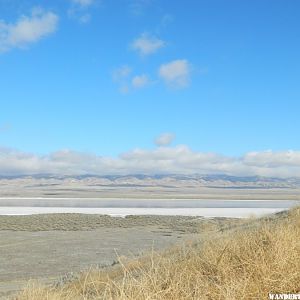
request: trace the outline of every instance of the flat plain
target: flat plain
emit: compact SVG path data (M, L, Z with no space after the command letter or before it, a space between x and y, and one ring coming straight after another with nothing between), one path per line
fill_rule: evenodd
M30 278L48 284L58 282L74 273L94 267L101 267L110 266L118 261L118 256L133 257L153 250L161 250L172 245L183 243L184 241L198 239L210 232L221 230L226 227L244 222L238 219L229 219L222 218L210 219L186 217L148 216L132 216L121 218L97 215L69 214L52 214L48 215L18 216L0 216L0 298L7 299L8 295L12 294L23 288Z

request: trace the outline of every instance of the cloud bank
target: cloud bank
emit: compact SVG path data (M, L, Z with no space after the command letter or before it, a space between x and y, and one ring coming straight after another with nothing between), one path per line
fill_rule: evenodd
M105 157L89 153L85 153L69 150L62 150L42 156L6 148L0 148L0 175L21 175L49 173L60 175L73 175L86 174L103 175L114 174L118 175L135 174L166 174L170 173L177 174L225 174L237 176L253 176L296 177L300 175L300 151L287 151L275 152L271 151L255 152L250 152L240 157L233 157L212 153L197 152L184 145L179 145L174 147L159 147L153 150L136 149L122 154L117 158Z
M30 16L23 16L15 23L7 23L0 19L0 52L8 51L14 48L25 48L32 44L56 31L58 24L58 16L51 12L46 12L39 8L34 8Z

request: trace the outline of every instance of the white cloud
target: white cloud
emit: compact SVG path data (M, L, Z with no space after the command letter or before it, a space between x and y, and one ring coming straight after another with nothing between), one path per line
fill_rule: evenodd
M171 62L161 65L158 72L160 77L164 80L167 85L173 88L182 88L186 87L189 83L190 75L191 71L191 67L188 61L184 59L180 59L182 60L175 60Z
M132 81L132 85L133 87L139 89L137 88L142 88L149 84L150 81L147 75L143 74L138 76L133 77Z
M138 16L142 16L145 11L151 4L154 1L152 0L130 0L129 7L130 12L135 15Z
M160 27L165 27L170 24L174 21L174 17L170 14L165 14L162 18L161 20Z
M114 81L118 84L119 88L119 91L124 94L128 93L129 91L129 86L130 84L129 77L132 72L132 70L128 65L124 65L120 67L115 69L112 73L112 77Z
M158 38L153 36L149 36L149 35L145 33L131 43L131 48L139 52L139 54L144 56L147 55L152 54L156 52L161 48L165 46L165 42L162 40L158 39Z
M78 20L79 20L80 23L85 24L89 22L90 22L91 18L91 15L89 14L85 14L81 16L80 16Z
M91 5L96 1L94 0L71 0L73 3L79 5L83 7L87 7Z
M131 73L132 72L131 68L127 65L124 65L120 67L115 69L113 72L113 79L116 81L118 81L128 78L128 77Z
M269 151L257 152L250 152L245 155L244 160L245 164L251 166L255 166L271 168L275 168L279 167L283 165L288 166L299 166L300 168L300 152L296 152L291 150L287 151L279 152L274 152L270 150Z
M175 138L175 134L171 133L164 133L162 134L155 139L155 141L154 141L157 146L167 146L171 144Z
M87 12L89 11L91 6L96 3L96 0L69 0L71 1L73 5L69 8L67 12L69 17L76 20L80 23L82 24L86 24L90 22L92 18L92 17L91 13ZM98 0L97 3L99 2Z
M62 150L42 156L6 148L0 148L0 175L11 175L30 174L49 173L61 175L64 174L96 174L100 175L115 174L162 174L166 173L189 174L226 174L238 176L252 176L256 175L261 176L288 177L299 176L300 172L300 151L287 151L275 152L271 151L255 152L251 152L239 157L233 157L225 156L214 153L194 152L186 145L179 145L174 147L159 147L153 150L136 149L126 153L121 154L118 158L104 157L93 154L79 152L68 150Z
M8 51L13 48L26 48L31 44L52 33L56 31L58 24L58 16L51 12L45 12L40 9L33 9L31 16L23 16L14 24L5 22L0 20L0 52Z

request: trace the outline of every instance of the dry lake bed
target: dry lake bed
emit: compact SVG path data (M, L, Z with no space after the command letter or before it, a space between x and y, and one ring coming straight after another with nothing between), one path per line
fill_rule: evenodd
M207 200L189 199L150 199L145 198L141 199L108 198L45 198L41 197L31 198L16 198L0 198L0 215L23 215L55 213L73 213L96 214L102 214L114 216L139 215L169 215L192 216L217 217L240 217L259 216L284 210L296 205L300 205L300 200L215 200L211 199Z

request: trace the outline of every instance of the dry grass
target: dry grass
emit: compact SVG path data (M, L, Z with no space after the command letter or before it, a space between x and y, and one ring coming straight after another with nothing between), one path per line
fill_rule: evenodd
M203 243L187 245L179 249L172 249L162 254L154 253L138 260L125 262L108 270L96 270L84 273L77 279L60 287L53 288L45 287L32 283L16 298L20 300L67 300L86 299L90 300L101 299L166 299L170 300L193 299L229 300L242 299L267 299L269 292L278 293L291 292L296 293L300 292L300 208L295 208L285 215L259 221L253 220L248 226L232 229L211 237Z

